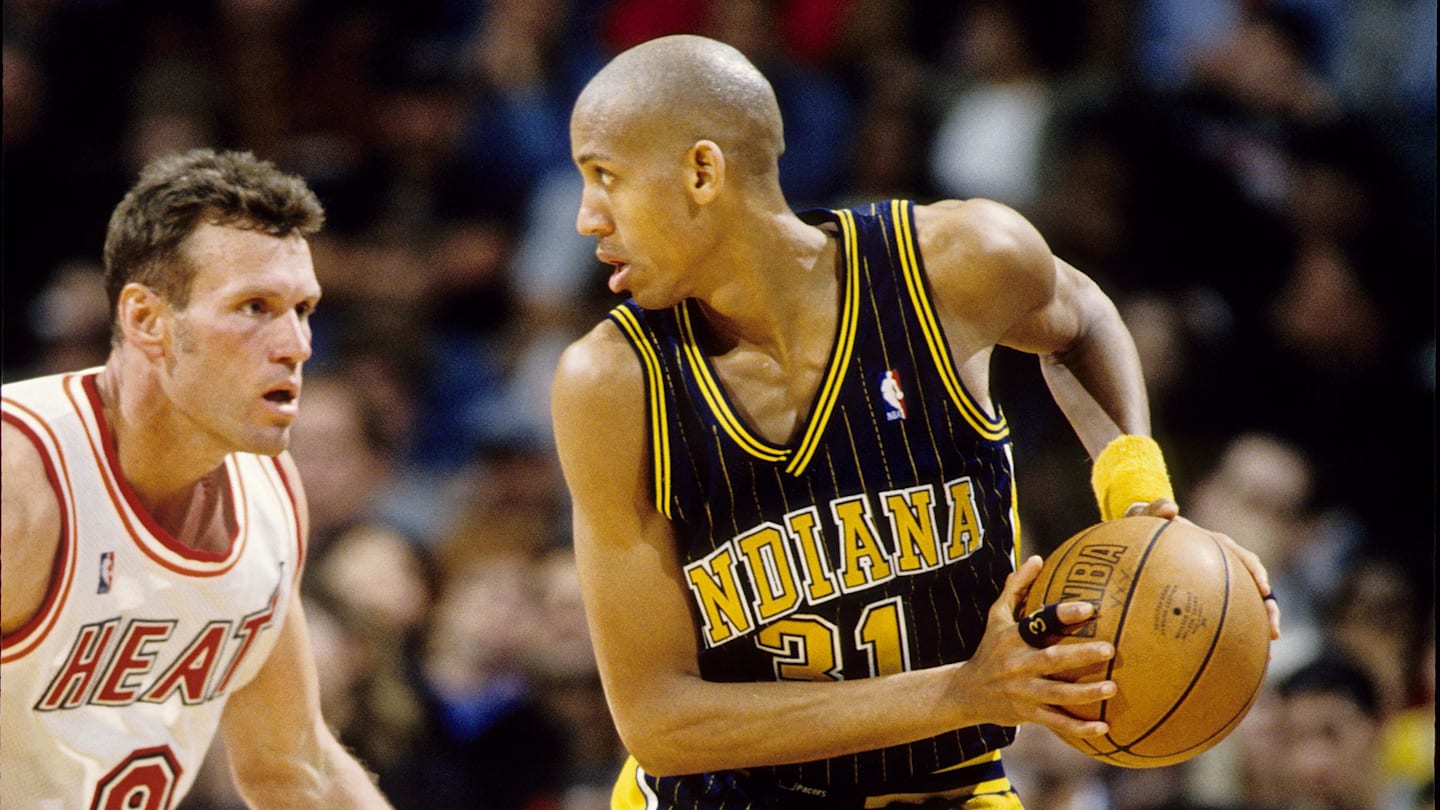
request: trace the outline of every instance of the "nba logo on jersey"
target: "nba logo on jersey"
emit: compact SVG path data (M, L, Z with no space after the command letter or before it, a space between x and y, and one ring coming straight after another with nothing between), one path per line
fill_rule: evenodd
M97 594L105 594L110 591L114 572L114 551L107 551L100 554L99 565L99 580L97 590Z
M899 376L896 370L892 369L882 373L880 381L880 393L886 406L885 413L886 421L904 420L906 416L906 409L904 401L905 394L900 385Z

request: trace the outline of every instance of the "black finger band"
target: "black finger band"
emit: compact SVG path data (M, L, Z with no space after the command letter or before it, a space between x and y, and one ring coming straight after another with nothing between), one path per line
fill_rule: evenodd
M1263 596L1263 600L1268 601L1274 601L1278 604L1278 600L1273 592Z
M1049 646L1064 636L1064 626L1058 616L1059 602L1044 606L1020 619L1018 627L1022 639L1032 647L1041 648Z

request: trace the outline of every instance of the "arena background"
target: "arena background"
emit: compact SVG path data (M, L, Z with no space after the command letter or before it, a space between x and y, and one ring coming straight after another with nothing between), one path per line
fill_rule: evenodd
M913 0L200 0L7 0L4 4L3 379L102 363L109 324L98 262L109 212L147 159L195 145L249 149L310 180L327 208L330 224L313 245L325 293L294 446L316 517L307 586L329 720L377 772L398 807L599 808L619 754L593 670L568 549L568 505L549 442L547 384L558 351L612 305L590 242L573 231L579 184L568 154L568 108L582 84L618 49L665 32L703 32L741 47L774 81L787 123L782 180L794 206L841 206L877 198L993 197L1029 215L1059 254L1098 279L1118 302L1143 351L1156 425L1185 513L1263 553L1286 611L1286 637L1276 646L1272 681L1328 648L1360 660L1383 695L1386 778L1405 796L1434 783L1435 0ZM1030 807L1247 807L1286 794L1283 738L1267 698L1231 741L1187 766L1151 772L1097 770L1036 730L1007 758ZM1049 399L1032 358L1001 352L994 383L1014 430L1026 545L1042 553L1095 519L1086 455ZM229 808L236 802L222 769L211 769L185 808Z

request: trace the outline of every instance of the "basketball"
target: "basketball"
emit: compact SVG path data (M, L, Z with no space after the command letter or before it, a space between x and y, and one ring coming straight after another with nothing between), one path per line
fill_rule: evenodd
M1082 739L1057 735L1086 754L1113 765L1134 768L1160 767L1183 762L1216 745L1242 721L1259 693L1268 665L1270 636L1268 614L1251 575L1238 558L1208 532L1187 523L1152 517L1132 517L1096 524L1071 537L1048 556L1023 608L1027 616L1050 603L1087 600L1096 606L1096 617L1061 638L1057 643L1109 640L1116 654L1107 662L1056 676L1073 683L1112 679L1118 687L1114 697L1098 703L1066 708L1073 716L1106 721L1111 728L1105 737Z

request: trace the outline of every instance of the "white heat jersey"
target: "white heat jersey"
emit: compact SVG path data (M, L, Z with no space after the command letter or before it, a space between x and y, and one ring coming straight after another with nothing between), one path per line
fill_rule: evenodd
M21 430L39 450L61 509L61 541L48 594L36 617L0 641L0 805L9 810L172 808L189 788L216 731L227 697L253 679L274 646L297 585L303 550L292 487L275 458L235 453L225 459L233 533L228 552L190 550L159 528L122 477L91 370L5 385L3 391L3 419Z

